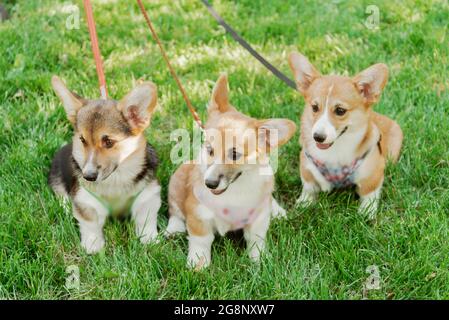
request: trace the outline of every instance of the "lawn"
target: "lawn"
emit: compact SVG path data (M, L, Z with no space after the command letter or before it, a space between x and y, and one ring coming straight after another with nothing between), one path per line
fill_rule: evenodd
M23 1L6 1L12 17L0 25L0 298L11 299L404 299L449 299L449 32L448 28L449 6L448 1L332 1L264 0L212 1L217 10L249 42L269 60L290 76L286 55L293 50L300 50L324 73L354 74L376 62L384 62L390 67L390 79L376 110L393 118L401 125L405 136L402 156L398 164L387 168L380 209L376 223L369 223L357 213L358 202L352 191L320 196L318 204L306 209L295 209L294 204L301 191L298 163L299 150L298 134L280 150L275 196L288 211L288 219L272 222L268 237L268 254L257 267L248 258L239 237L218 238L212 248L212 267L199 273L186 269L187 241L184 236L143 247L134 235L132 222L111 220L105 225L106 250L97 256L88 256L81 250L78 229L68 204L57 198L46 184L46 176L55 151L71 139L72 129L49 82L53 73L63 77L71 89L86 97L98 98L97 79L81 0L73 2L80 7L80 29L66 29L66 21L70 14L63 6L67 1ZM181 1L147 0L145 4L189 96L203 119L213 83L221 72L229 73L232 103L243 112L258 118L287 117L298 123L304 104L302 97L271 74L219 28L200 1L188 0ZM162 161L157 174L163 189L163 204L159 214L159 229L164 229L167 223L167 183L176 166L170 162L170 132L178 128L193 128L193 121L134 1L101 0L93 4L110 96L119 99L141 78L151 80L159 86L159 105L146 136L155 147ZM380 9L380 26L376 31L363 25L369 14L364 11L372 3ZM79 268L80 287L66 287L67 268ZM379 269L378 289L365 288L371 265Z

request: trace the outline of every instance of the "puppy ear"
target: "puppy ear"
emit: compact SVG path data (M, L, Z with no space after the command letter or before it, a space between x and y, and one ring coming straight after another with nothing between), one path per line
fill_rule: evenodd
M224 112L229 111L231 107L229 102L229 98L228 79L226 74L221 74L219 78L216 83L212 92L212 96L208 108L209 112L215 111Z
M310 86L311 84L316 78L320 77L320 74L304 55L294 52L290 54L288 59L290 67L293 72L296 84L297 84L297 89L304 95L306 91Z
M138 134L147 128L150 122L151 116L156 106L157 100L157 86L151 82L142 82L133 89L123 98L122 98L118 104L118 108L122 113L129 124L134 134Z
M371 105L379 100L382 91L386 84L388 80L388 67L384 64L380 63L371 66L360 73L353 78L355 84L360 93L365 99L367 105Z
M51 80L52 85L54 90L60 99L64 107L68 119L73 125L76 120L76 116L80 108L85 105L87 101L69 90L61 79L57 76L53 76Z
M296 125L293 121L286 119L268 119L268 120L260 120L257 127L258 131L258 144L261 148L265 148L267 150L267 154L272 149L284 144L292 137L296 130Z

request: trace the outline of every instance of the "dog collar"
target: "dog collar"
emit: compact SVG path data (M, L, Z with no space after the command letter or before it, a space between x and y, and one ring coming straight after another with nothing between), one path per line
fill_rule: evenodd
M355 159L348 165L344 165L339 167L330 167L326 165L326 163L314 158L311 154L306 151L305 152L306 157L312 162L324 178L335 188L343 188L348 187L354 185L354 179L355 173L372 149L373 148L369 148L362 156Z

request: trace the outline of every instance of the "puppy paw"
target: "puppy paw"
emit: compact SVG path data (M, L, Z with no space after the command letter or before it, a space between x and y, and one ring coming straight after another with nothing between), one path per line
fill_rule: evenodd
M295 206L298 207L307 207L315 203L316 199L316 196L313 194L302 192L301 196L297 199Z
M189 253L187 264L187 267L195 271L200 271L206 268L210 265L210 260L206 256L202 255L201 256L197 254L194 255Z
M378 202L376 201L362 201L360 205L358 210L359 214L361 214L365 216L371 221L376 219L376 217L378 209Z
M273 201L272 206L272 217L275 219L283 219L287 217L286 210L279 205L276 201Z
M253 262L258 263L260 262L261 255L263 254L265 250L265 246L264 243L261 243L257 245L255 244L249 248L249 252L248 253L249 257Z
M184 233L186 230L185 223L182 219L178 218L180 217L172 216L169 220L166 230L165 230L163 235L167 238L172 236L178 233Z
M89 254L95 254L102 250L103 249L105 245L105 241L103 237L104 236L100 236L93 234L91 235L83 236L81 241L81 245L88 255Z
M140 235L138 234L141 244L158 243L161 241L158 239L158 235L157 230L155 231L149 231L145 233Z
M211 247L214 237L213 233L202 236L197 236L189 235L189 247L188 251L187 264L188 268L194 269L196 271L202 270L210 265L211 259Z

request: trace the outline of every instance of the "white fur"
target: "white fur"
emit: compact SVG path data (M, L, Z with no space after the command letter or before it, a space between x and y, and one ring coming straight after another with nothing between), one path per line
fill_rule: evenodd
M195 186L195 188L200 188L207 189L205 194L209 195L214 202L219 206L226 206L230 204L238 204L243 207L247 206L252 207L256 203L258 203L263 194L267 192L264 188L264 185L268 179L272 179L272 176L259 174L260 166L256 165L249 165L249 169L244 170L242 174L235 182L230 184L225 192L218 196L212 194L207 188L202 181ZM203 219L213 219L215 228L219 233L223 235L231 229L231 225L226 221L215 215L215 213L211 210L200 210L201 212L206 212L207 216L203 213L202 216Z
M382 182L377 189L370 193L364 196L361 196L360 199L359 213L363 214L367 216L369 220L374 220L376 217L376 215L380 199L382 184Z
M303 182L303 187L302 192L300 196L297 200L296 204L302 206L307 206L312 204L316 201L317 193L319 192L319 188L314 185L314 184L306 182L302 178Z
M170 203L171 207L170 216L168 222L167 228L164 232L164 237L169 237L177 233L183 233L186 231L185 220L184 215L182 211L178 206L175 201L171 201Z
M88 155L86 162L82 169L82 172L84 176L90 175L90 174L98 171L97 166L95 162L94 155L95 157L95 152L91 151Z
M305 163L306 168L310 171L319 185L321 190L327 192L331 191L332 187L332 185L323 177L321 173L316 167L312 161L306 157L306 165ZM305 185L306 183L303 179L303 184ZM309 190L313 190L310 187Z
M93 192L115 202L114 199L120 200L119 203L124 203L126 199L128 199L133 196L144 188L146 183L145 181L141 181L136 184L134 181L134 177L138 175L142 169L142 165L144 160L143 156L131 156L121 162L121 163L118 167L109 177L104 180L99 177L97 182L93 182L83 181L84 184ZM139 150L139 152L145 152L145 150Z
M105 240L103 234L102 227L103 229L104 222L100 223L94 223L96 222L89 223L80 221L79 225L80 229L81 239L81 246L85 249L87 254L95 254L102 250L105 244Z
M85 249L88 254L93 254L99 252L104 247L105 243L103 232L103 226L108 215L108 211L106 207L87 191L82 186L75 196L75 201L85 207L91 210L93 221L87 221L80 216L74 208L74 216L79 222L81 238L81 246Z
M188 236L189 242L188 257L187 261L188 267L192 268L196 268L198 270L205 268L209 266L211 261L211 246L213 242L214 238L213 233L203 236Z
M121 162L127 158L135 151L139 148L139 144L142 137L140 136L131 136L119 142L120 146L121 153L120 154L119 162Z
M63 197L63 198L67 198L68 196L67 190L66 189L60 177L58 177L56 181L58 181L58 182L53 184L52 187L55 193Z
M250 258L255 262L259 262L261 254L263 254L265 250L265 242L266 234L268 230L270 221L270 207L268 207L263 210L253 223L244 228L244 236L247 243L247 247Z
M315 133L323 135L327 138L322 143L330 143L334 142L337 137L337 132L335 128L332 124L329 117L329 99L332 92L334 86L332 84L329 88L325 103L323 107L323 112L319 119L314 125L312 129L312 137Z
M287 217L286 210L282 208L274 198L273 196L271 204L272 208L271 213L273 218L276 219L283 219Z
M335 140L334 139L333 144L329 149L323 150L318 148L312 138L313 134L310 134L310 142L307 147L307 152L312 155L312 157L325 163L331 166L341 166L349 164L354 160L357 149L360 143L365 136L367 128L367 126L362 127L353 125L352 123L347 123L348 128L345 133ZM371 144L377 143L378 139L378 135L373 135L376 136L370 143ZM340 135L341 131L336 134Z
M161 205L160 191L161 189L159 185L156 181L154 181L146 187L145 187L135 200L131 208L131 212L135 225L136 234L140 239L143 244L156 240L157 234L157 214Z
M175 215L171 215L169 219L167 227L164 233L164 237L169 237L177 233L184 233L186 230L185 221L179 217Z
M215 217L215 216L214 212L207 207L207 206L200 204L197 207L197 213L200 218L204 221L210 221L214 219Z

